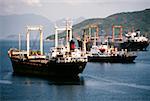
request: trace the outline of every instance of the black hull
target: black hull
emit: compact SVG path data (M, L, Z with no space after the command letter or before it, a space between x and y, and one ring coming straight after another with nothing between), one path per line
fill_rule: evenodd
M89 62L101 62L114 63L134 63L134 61L137 56L127 56L129 57L123 56L117 56L103 57L98 57L100 56L95 57L97 56L93 57L89 56L88 59Z
M34 75L38 76L42 76L57 77L77 77L79 73L82 73L85 67L87 62L81 62L65 63L61 63L49 62L45 64L45 63L38 62L22 61L19 59L13 58L15 59L11 58L11 60L13 68L14 74L27 75L34 76Z
M148 48L149 43L147 42L126 42L122 43L118 46L121 46L118 48L123 49L128 49L130 51L135 51L140 50L141 51L146 50L147 46Z

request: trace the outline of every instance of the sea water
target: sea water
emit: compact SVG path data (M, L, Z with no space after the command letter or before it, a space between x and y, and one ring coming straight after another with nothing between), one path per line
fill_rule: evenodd
M44 78L35 77L19 76L13 75L13 71L11 63L9 58L8 57L7 52L9 48L14 47L18 48L18 42L16 41L0 41L0 101L56 101L150 101L150 47L148 47L148 51L138 52L137 53L138 57L136 58L135 63L128 64L116 63L92 63L88 62L82 74L80 74L79 80L74 81L66 80L68 81L58 80L57 82L50 79ZM44 42L44 46L45 52L46 54L48 52L50 47L53 46L53 42ZM26 49L25 46L26 48L25 42L22 42L22 49Z

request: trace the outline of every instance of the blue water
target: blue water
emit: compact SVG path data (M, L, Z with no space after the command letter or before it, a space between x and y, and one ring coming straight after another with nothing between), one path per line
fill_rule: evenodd
M141 52L137 52L138 56L135 61L135 63L129 64L123 64L117 63L113 64L107 63L87 63L86 67L84 71L80 76L79 80L77 81L66 81L56 82L50 79L31 77L20 76L16 76L12 75L12 68L11 63L7 55L7 52L10 47L14 47L18 48L18 44L17 41L0 41L0 101L8 101L6 100L13 101L57 101L150 101L150 47L148 47L148 51ZM44 47L46 52L48 52L49 48L53 44L49 42L45 42ZM22 46L23 49L26 46ZM25 43L22 44L25 45Z

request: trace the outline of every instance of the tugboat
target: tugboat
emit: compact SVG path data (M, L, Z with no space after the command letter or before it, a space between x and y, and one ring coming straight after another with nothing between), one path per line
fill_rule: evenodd
M134 32L128 32L125 36L127 40L124 42L120 44L120 48L123 49L128 49L130 51L134 51L141 50L139 51L147 50L145 49L149 46L149 42L148 38L147 38L140 34L140 30L138 30Z
M57 25L55 28L55 47L50 50L49 55L44 55L43 48L43 36L42 27L40 26L28 26L27 29L27 50L14 49L14 48L9 49L8 54L11 60L14 74L29 75L47 76L50 77L78 77L78 74L83 72L87 62L87 57L85 53L75 48L75 44L72 39L72 26L67 23L66 27L62 28L57 28ZM40 51L34 51L30 50L30 42L29 33L31 31L39 31L40 33ZM66 41L66 45L64 46L59 46L58 43L58 31L61 30L65 30L67 34Z

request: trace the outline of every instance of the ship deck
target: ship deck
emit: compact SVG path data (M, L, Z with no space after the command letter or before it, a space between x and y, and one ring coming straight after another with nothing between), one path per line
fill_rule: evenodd
M39 59L41 58L32 59L28 59L24 57L22 57L18 55L14 56L11 57L11 58L19 60L27 60L33 63L41 63L46 64L50 61L47 59L42 59L44 58Z

